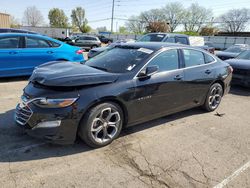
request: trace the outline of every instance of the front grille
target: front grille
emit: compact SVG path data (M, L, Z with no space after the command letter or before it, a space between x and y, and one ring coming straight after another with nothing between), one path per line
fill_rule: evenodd
M234 74L242 75L245 76L249 76L250 78L250 70L240 69L234 68L233 73Z
M33 113L29 106L27 104L23 103L19 104L18 104L16 108L15 114L15 118L16 122L22 125L26 125L29 120L31 117Z

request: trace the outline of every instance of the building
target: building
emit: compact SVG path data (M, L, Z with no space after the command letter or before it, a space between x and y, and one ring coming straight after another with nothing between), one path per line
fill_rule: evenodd
M0 28L10 28L10 15L9 14L1 13L0 14Z
M21 26L20 29L22 29L38 33L44 35L46 35L53 38L63 39L67 37L69 37L70 33L70 29L66 28L60 28L44 27L39 27L25 26Z

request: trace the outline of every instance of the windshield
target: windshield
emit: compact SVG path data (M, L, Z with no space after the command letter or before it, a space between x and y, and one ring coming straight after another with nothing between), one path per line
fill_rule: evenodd
M235 58L240 59L250 60L250 50L247 50L245 51L240 54L238 54L240 55Z
M164 34L147 34L149 35L141 36L143 37L139 39L138 42L160 42L164 39L166 35Z
M123 73L130 72L144 60L149 57L152 52L153 54L153 51L148 49L142 48L137 49L133 48L126 47L115 47L115 48L105 51L102 53L94 57L87 61L86 61L85 65L109 72L116 73Z
M226 52L239 53L243 52L243 51L246 49L239 46L232 46L228 48L224 51Z

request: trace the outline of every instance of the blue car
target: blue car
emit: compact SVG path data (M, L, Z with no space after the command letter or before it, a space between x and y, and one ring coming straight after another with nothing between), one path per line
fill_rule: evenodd
M60 41L44 36L36 34L16 33L4 33L0 35L0 77L22 76L31 75L35 67L47 62L52 61L64 61L83 62L84 60L82 52L84 51L78 47L72 46L64 43Z

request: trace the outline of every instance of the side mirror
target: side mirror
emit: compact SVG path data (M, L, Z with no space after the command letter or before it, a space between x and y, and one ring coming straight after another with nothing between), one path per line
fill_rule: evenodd
M152 65L154 66L150 66L140 72L138 75L139 78L146 78L151 76L157 72L158 72L159 68L157 65Z

